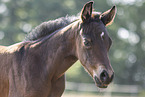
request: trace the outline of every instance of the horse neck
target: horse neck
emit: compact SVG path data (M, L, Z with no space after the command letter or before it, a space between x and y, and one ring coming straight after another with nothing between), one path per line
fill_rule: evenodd
M46 62L48 66L48 71L54 74L56 80L56 78L58 78L63 75L65 71L77 61L77 58L75 54L76 52L76 41L77 33L79 30L79 21L77 21L73 23L62 29L55 34L50 38L51 37L45 37L45 39L42 39L42 41L37 42L32 45L31 46L35 48L39 47L38 48L36 52L40 52L41 53L41 57L46 58Z

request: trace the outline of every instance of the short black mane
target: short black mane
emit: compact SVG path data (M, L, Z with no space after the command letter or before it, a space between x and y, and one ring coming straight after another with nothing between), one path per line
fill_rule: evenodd
M72 22L78 19L78 17L74 16L65 16L67 17L62 17L55 20L51 20L47 22L43 22L43 23L36 27L29 33L28 34L25 38L24 42L25 41L33 41L43 37L49 35L55 31L64 27L68 25Z

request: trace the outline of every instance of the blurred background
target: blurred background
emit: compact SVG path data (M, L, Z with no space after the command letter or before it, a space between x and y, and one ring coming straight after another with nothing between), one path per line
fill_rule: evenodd
M100 89L96 87L91 77L89 76L81 65L78 60L66 73L66 88L65 92L62 97L145 97L145 0L94 0L94 7L95 11L103 12L109 9L114 5L118 6L117 7L117 14L115 20L113 24L107 27L109 33L113 40L113 44L110 50L109 55L110 60L113 68L115 72L115 78L112 84L106 89ZM80 12L84 4L90 0L0 0L0 45L5 45L7 46L22 41L27 33L29 33L31 30L42 22L54 19L68 15L75 15Z

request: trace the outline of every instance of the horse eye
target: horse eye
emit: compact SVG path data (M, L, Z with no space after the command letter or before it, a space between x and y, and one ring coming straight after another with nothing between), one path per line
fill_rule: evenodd
M83 40L85 41L83 41L85 46L88 48L92 47L91 46L91 42L86 39Z

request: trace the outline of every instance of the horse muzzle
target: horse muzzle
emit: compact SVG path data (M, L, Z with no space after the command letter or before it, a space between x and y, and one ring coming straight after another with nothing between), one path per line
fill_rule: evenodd
M114 77L114 71L111 75L111 77L109 77L109 73L108 75L107 71L104 70L100 73L99 78L96 74L94 77L94 80L96 84L99 88L107 88L108 86L112 81Z

